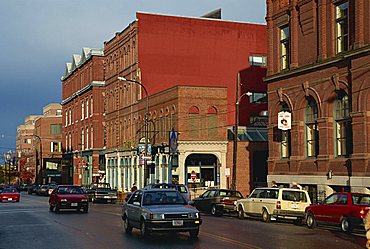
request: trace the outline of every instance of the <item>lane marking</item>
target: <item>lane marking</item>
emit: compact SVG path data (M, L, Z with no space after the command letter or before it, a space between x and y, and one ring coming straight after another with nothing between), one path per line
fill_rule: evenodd
M241 247L251 249L263 249L263 248L249 244L247 243L232 239L221 236L216 235L205 232L201 232L201 234L207 236L221 241L226 242L233 244L235 244Z

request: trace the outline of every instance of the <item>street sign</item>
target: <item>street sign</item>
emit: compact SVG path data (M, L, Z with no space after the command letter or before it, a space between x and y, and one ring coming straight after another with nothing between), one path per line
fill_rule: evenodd
M194 180L197 178L196 173L194 170L191 172L191 179Z

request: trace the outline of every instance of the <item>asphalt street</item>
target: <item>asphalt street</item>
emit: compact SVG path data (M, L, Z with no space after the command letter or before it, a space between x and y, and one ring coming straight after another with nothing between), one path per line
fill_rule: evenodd
M303 225L297 227L290 222L272 222L268 224L255 219L240 220L233 216L214 217L206 214L202 215L203 221L198 241L191 241L187 233L175 234L156 234L145 240L141 237L138 230L134 230L132 235L125 235L120 215L121 206L117 204L98 204L90 203L89 214L66 211L58 213L49 212L48 205L48 197L22 194L20 203L0 203L0 249L83 249L148 248L204 248L208 249L227 248L247 248L251 249L268 248L274 249L291 248L297 249L314 248L336 249L340 248L347 249L365 248L365 237L363 232L359 231L351 235L344 234L337 228L321 227L312 231Z

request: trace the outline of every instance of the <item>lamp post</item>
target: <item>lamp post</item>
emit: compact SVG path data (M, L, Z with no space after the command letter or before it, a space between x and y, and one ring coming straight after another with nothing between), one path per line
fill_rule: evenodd
M42 182L43 167L42 150L42 142L41 138L37 135L33 134L33 136L39 140L40 146L40 173L39 175L37 162L36 160L36 167L35 182L39 184L40 184L40 179ZM40 174L41 176L41 180L39 176ZM37 156L36 159L37 160Z
M144 89L146 96L145 118L145 151L144 156L147 156L148 148L148 121L149 103L149 98L147 90L143 84L137 81L129 79L127 79L123 77L118 77L118 80L121 81L125 81L134 83L139 85ZM144 185L147 185L147 178L146 174L147 170L147 162L145 157L144 159Z
M11 178L11 170L10 168L11 164L11 160L12 156L11 151L9 151L4 154L5 164L5 166L7 162L8 164L8 183L10 186Z
M233 144L234 142L233 151L233 162L232 179L232 183L231 188L234 190L236 190L236 177L237 159L237 150L238 134L239 116L239 103L243 96L250 96L253 94L250 92L245 92L247 93L243 93L237 100L235 104L235 112L236 110L235 117L235 126L234 139ZM237 93L238 95L238 90Z

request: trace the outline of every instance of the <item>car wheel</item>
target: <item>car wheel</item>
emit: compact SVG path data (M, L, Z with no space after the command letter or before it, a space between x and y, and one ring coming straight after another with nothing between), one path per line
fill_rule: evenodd
M238 209L238 218L240 219L244 219L244 211L242 207L243 206L239 206Z
M53 212L54 210L54 206L51 204L49 204L49 211Z
M126 233L127 234L131 234L133 228L132 227L130 224L128 217L126 217L123 219L123 223L124 229Z
M191 241L192 240L197 240L198 238L199 232L199 228L195 230L190 230L189 232Z
M141 235L143 238L147 238L149 236L149 232L147 228L144 219L141 223L140 229Z
M262 216L262 220L267 223L269 223L271 220L271 216L266 209L263 209Z
M352 226L348 218L349 217L343 217L341 223L341 229L343 232L350 233L352 232Z
M317 222L313 214L312 213L308 213L307 216L306 220L306 224L308 228L313 229L317 227Z
M58 204L56 204L54 208L56 213L58 213L60 210L60 208Z
M213 205L211 209L211 214L214 216L218 216L218 213L216 205Z

